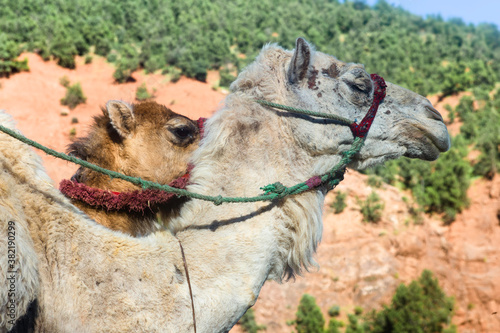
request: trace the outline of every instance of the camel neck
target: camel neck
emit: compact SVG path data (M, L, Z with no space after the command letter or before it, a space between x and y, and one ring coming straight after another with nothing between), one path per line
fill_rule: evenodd
M229 328L235 323L227 322L227 318L240 318L235 313L242 315L256 300L264 282L270 278L279 281L299 273L304 269L314 264L312 257L322 233L321 212L324 194L317 189L281 201L214 205L209 202L191 200L183 207L180 218L174 221L172 225L184 247L193 286L197 321L212 322L217 331L224 331L226 326L217 327L223 323ZM206 138L193 158L194 166L189 190L204 194L230 196L254 196L262 193L259 187L278 180L289 186L309 177L310 156L298 149L294 151L289 148L296 145L285 127L281 125L279 117L264 110L259 115L259 110L247 109L236 117L231 110L223 110L210 119L206 126ZM212 127L224 130L218 133L210 131ZM202 267L218 267L208 271ZM237 119L235 124L228 124L232 119ZM258 118L266 116L266 122ZM216 143L224 142L223 147ZM214 302L221 306L213 306Z
M121 211L107 211L100 208L92 207L82 202L76 200L72 200L72 204L76 206L92 219L102 225L113 230L120 231L135 237L138 237L148 235L158 229L155 223L156 220L154 212L148 211L137 213Z

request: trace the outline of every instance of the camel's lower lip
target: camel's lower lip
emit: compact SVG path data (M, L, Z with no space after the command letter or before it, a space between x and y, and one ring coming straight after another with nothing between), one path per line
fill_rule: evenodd
M447 140L440 139L440 138L428 132L423 132L424 136L432 143L437 150L442 153L447 151L449 150L451 145L450 140L448 134L447 136Z
M450 142L449 136L445 125L442 123L443 128L444 126L444 131L446 131L446 135L439 136L431 133L425 128L423 128L419 124L415 124L414 126L424 137L428 139L427 141L428 141L433 144L436 149L440 152L445 152L449 150L451 145Z
M408 138L408 142L406 145L406 151L403 155L410 158L416 158L429 161L436 160L442 152L446 152L450 147L449 137L444 123L439 124L435 123L427 124L426 125L419 123L412 123L406 125L401 134ZM428 129L431 127L432 131Z

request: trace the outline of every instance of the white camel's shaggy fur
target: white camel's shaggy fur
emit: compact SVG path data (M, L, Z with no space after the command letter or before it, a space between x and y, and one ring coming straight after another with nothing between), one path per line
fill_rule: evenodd
M162 230L140 240L110 231L83 216L56 191L42 181L38 165L20 165L21 160L36 159L27 147L0 134L1 183L6 189L2 196L8 203L23 203L14 212L21 210L26 218L18 220L29 230L37 257L40 286L36 296L40 307L35 328L39 331L62 332L125 332L191 332L193 327L188 289L178 243L171 233ZM328 55L315 51L302 39L298 39L295 52L284 50L274 44L266 46L257 59L235 81L223 107L205 125L206 136L194 156L190 190L210 195L251 196L260 194L259 186L279 181L288 186L325 172L338 162L353 140L350 130L333 122L286 114L263 107L253 101L258 98L359 119L366 113L373 97L373 86L370 78L360 65L344 63ZM256 300L262 286L269 279L280 280L301 272L313 264L313 255L322 233L321 212L325 191L321 188L276 202L214 205L210 203L192 200L184 205L179 216L170 224L184 248L190 272L198 332L227 332ZM362 150L352 167L362 167L404 155L431 160L449 148L449 137L441 118L424 97L388 83L387 94Z
M17 198L9 195L8 187L14 185L8 181L0 183L0 278L0 329L8 327L24 314L29 304L35 299L39 287L38 264L37 257L32 240L29 234L22 204ZM25 161L28 170L41 170L38 175L41 182L52 182L45 173L39 158L29 154L23 156L29 158ZM11 117L0 109L0 123L6 127L13 129L15 124ZM16 168L15 163L11 167Z

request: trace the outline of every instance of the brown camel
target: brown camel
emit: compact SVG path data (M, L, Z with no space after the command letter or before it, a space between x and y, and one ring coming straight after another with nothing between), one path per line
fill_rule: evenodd
M68 147L68 153L82 159L105 168L132 176L165 184L173 182L179 186L179 181L173 181L186 173L189 155L198 146L199 134L196 122L176 113L164 106L152 101L131 105L121 101L111 100L102 110L104 114L94 118L94 122L87 136L79 138ZM111 200L128 202L141 195L140 187L119 179L114 179L81 166L70 181L62 181L60 190L70 197L75 205L97 222L111 229L121 231L134 236L144 236L156 230L157 213L161 212L162 220L166 220L176 215L184 199L173 196L165 203L148 205L142 208L134 209L126 204L107 204Z

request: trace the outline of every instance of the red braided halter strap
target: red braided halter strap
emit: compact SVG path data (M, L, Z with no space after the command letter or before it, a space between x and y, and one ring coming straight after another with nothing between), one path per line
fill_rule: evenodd
M349 126L354 136L357 137L364 138L367 134L374 120L379 106L383 99L385 98L387 85L382 77L376 74L371 74L371 77L374 83L374 97L370 108L360 123L359 125L354 122Z

